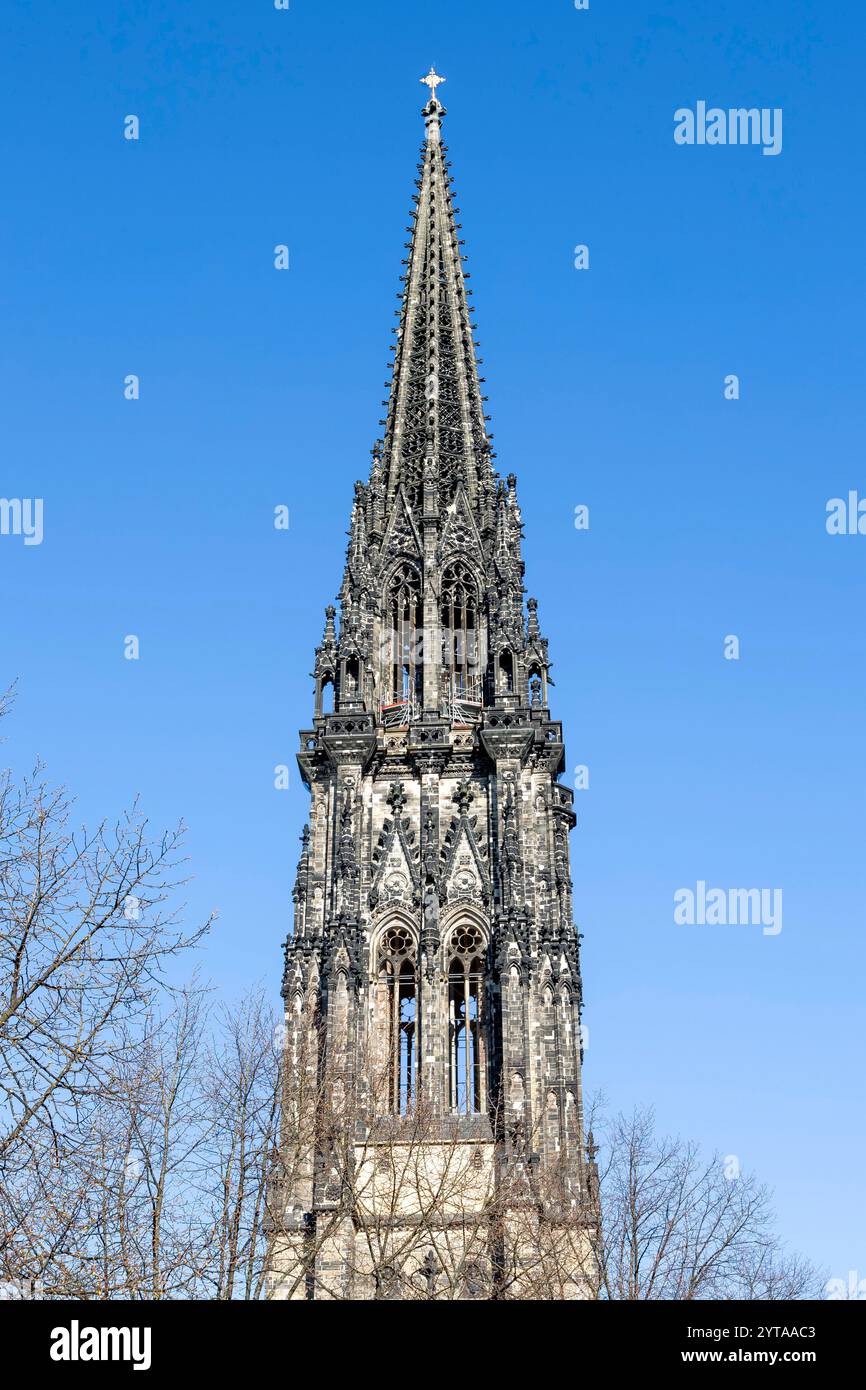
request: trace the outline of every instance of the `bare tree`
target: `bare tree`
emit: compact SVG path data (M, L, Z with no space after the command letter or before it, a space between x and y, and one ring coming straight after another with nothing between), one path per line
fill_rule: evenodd
M200 1184L209 1171L209 1146L212 1122L206 1102L201 1074L207 1013L204 991L194 983L177 994L174 1007L166 1017L149 1018L121 1087L117 1105L123 1119L124 1138L129 1146L121 1156L125 1171L114 1229L124 1231L123 1262L130 1295L155 1299L195 1296L206 1256L203 1238L203 1220L199 1199Z
M341 1033L326 1064L312 995L292 1031L278 1025L261 990L214 1012L205 987L170 988L165 967L198 942L209 924L187 933L171 903L180 882L182 829L153 839L137 810L92 832L71 830L71 802L37 771L19 786L7 772L0 780L0 1279L35 1283L48 1298L306 1298L562 1300L580 1297L616 1299L820 1298L823 1279L807 1262L787 1254L774 1233L769 1194L754 1179L701 1156L695 1144L656 1135L651 1111L600 1124L600 1166L592 1140L586 1191L577 1189L572 1162L539 1162L540 1135L510 1133L498 1113L473 1117L438 1113L418 1095L394 1112L393 1075L381 1056L355 1057Z
M317 1074L313 1030L294 1030L306 1041L286 1065L287 1087L279 1173L271 1198L272 1253L270 1291L277 1298L441 1300L593 1297L596 1291L591 1276L593 1250L588 1228L590 1205L576 1197L573 1172L541 1170L532 1157L538 1136L521 1133L519 1146L510 1139L510 1162L504 1163L505 1138L500 1116L441 1113L420 1095L394 1113L392 1068L378 1056L352 1056L350 1065L330 1065Z
M209 1257L202 1272L210 1297L256 1299L263 1296L267 1272L268 1224L268 1194L277 1154L283 1088L281 1030L262 990L248 992L235 1010L222 1006L205 1058L202 1085L209 1122L208 1161L201 1196L202 1212L206 1214Z
M91 831L71 828L72 802L62 790L50 787L40 766L19 785L8 771L0 775L0 1271L6 1279L42 1279L49 1264L56 1266L89 1206L87 1191L70 1180L93 1165L93 1136L101 1129L105 1097L113 1095L139 1044L140 1027L162 989L166 965L198 942L210 924L185 932L170 902L181 883L183 827L154 838L136 807L112 824L104 822Z
M342 1088L331 1079L316 1099L315 1124L305 1133L296 1123L284 1152L294 1170L293 1193L303 1196L304 1213L275 1200L274 1292L280 1297L354 1298L540 1300L818 1299L825 1279L809 1262L787 1253L775 1230L769 1192L751 1176L716 1157L702 1157L696 1144L657 1135L651 1110L617 1117L603 1127L600 1170L590 1137L589 1192L576 1200L572 1173L531 1160L498 1168L483 1145L474 1150L459 1120L439 1118L419 1105L409 1116L376 1115L375 1092L363 1067L364 1082Z
M820 1298L823 1278L807 1261L787 1255L774 1230L769 1191L749 1175L716 1156L704 1158L694 1143L655 1134L653 1111L640 1109L628 1117L618 1115L606 1126L602 1143L603 1161L600 1172L601 1218L597 1231L595 1252L601 1298L615 1300L765 1298Z

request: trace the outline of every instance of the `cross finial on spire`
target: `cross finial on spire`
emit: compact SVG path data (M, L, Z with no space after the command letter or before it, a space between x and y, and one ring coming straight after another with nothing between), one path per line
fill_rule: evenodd
M432 98L438 101L436 90L437 86L447 80L446 78L441 76L436 73L434 64L427 75L419 80L430 88Z

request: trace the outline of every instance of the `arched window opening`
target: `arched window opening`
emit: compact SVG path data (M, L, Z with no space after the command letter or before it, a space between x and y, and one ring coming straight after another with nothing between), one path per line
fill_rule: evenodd
M546 703L545 695L546 694L543 674L541 668L538 664L532 664L529 669L527 675L527 681L531 696L531 702L534 706L537 698L544 706Z
M334 713L334 683L333 676L329 673L322 678L320 686L319 708L318 712L322 715L328 715Z
M423 698L423 619L419 574L412 565L405 563L395 571L389 584L385 607L387 630L383 645L384 661L382 710L387 722L407 722L407 718L390 719L386 716L409 716Z
M341 692L342 699L346 702L351 702L359 700L360 682L360 671L358 657L348 657L345 663L343 685Z
M448 974L449 1063L450 1103L452 1110L467 1114L480 1112L482 1108L484 1028L482 993L483 969L483 938L477 927L463 926L455 931L451 942L452 956Z
M477 586L469 569L461 562L455 562L446 569L443 576L440 615L443 669L450 699L464 702L482 703L482 678L479 661L479 631Z
M399 926L390 928L384 935L380 951L379 980L387 986L385 1004L386 1016L382 1021L387 1039L387 1106L393 1113L407 1115L413 1110L417 1096L418 1031L417 1026L417 986L414 942L408 929Z
M505 649L500 654L499 658L500 680L500 689L502 693L511 694L514 690L514 662L511 650Z

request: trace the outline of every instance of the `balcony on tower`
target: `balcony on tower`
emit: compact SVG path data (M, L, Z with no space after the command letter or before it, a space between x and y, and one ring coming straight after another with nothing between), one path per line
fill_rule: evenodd
M461 669L443 674L443 681L445 688L445 711L452 724L463 725L470 725L480 721L483 708L483 676L478 672Z

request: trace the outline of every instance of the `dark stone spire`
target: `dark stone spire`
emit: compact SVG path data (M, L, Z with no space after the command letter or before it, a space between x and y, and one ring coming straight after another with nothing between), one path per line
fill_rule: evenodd
M432 459L438 472L440 500L447 505L462 482L473 510L482 508L491 474L490 451L477 363L463 256L441 128L446 111L436 96L434 91L423 111L426 129L414 206L393 363L382 457L386 509L392 508L400 486L413 512L421 512L425 460Z

